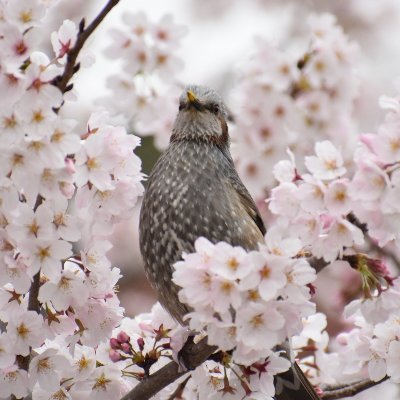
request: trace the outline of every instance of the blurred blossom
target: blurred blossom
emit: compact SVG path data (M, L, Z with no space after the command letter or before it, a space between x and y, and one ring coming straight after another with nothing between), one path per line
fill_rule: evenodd
M143 12L135 14L127 12L122 17L124 28L111 30L110 34L113 41L105 51L107 57L120 60L122 64L122 72L108 77L108 87L113 94L102 100L103 105L114 112L123 116L126 122L134 131L143 136L154 136L156 148L164 149L168 144L172 126L177 112L177 104L182 84L177 76L183 67L183 62L176 54L180 46L181 39L186 35L187 31L186 27L176 24L171 15L165 15L157 22L151 22Z
M358 49L356 44L348 39L341 28L337 24L334 16L329 14L310 16L309 21L309 46L300 57L295 58L262 39L257 39L255 53L243 71L241 80L233 91L233 96L236 101L237 119L232 134L235 143L234 154L239 172L253 195L259 198L263 196L273 183L272 176L269 172L274 164L281 158L288 146L297 156L305 155L314 140L327 138L344 149L350 150L354 145L356 134L353 118L354 102L357 97L359 80L355 70L358 58ZM251 154L251 163L247 160Z

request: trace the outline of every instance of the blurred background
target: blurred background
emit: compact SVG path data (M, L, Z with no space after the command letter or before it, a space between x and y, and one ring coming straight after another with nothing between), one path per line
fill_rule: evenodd
M317 0L313 1L267 0L134 0L121 0L91 39L86 55L95 57L95 64L79 72L75 79L75 89L80 99L79 103L69 102L62 111L84 122L100 99L113 118L127 125L132 132L143 136L143 145L138 152L143 162L144 173L148 173L167 142L172 123L177 111L176 97L185 83L203 84L214 88L220 92L234 115L239 116L231 127L234 145L239 142L238 168L242 178L265 212L265 199L272 184L271 169L274 161L286 157L283 142L279 152L265 151L259 158L261 164L247 164L239 154L249 129L239 118L246 113L243 109L247 101L242 84L243 76L251 75L254 57L259 60L264 41L281 50L295 66L310 49L310 28L307 20L314 14L333 13L352 46L357 46L357 54L350 62L347 79L342 80L340 90L352 87L350 106L343 111L351 122L341 132L346 139L339 144L343 147L351 146L353 141L345 141L352 135L364 132L375 132L383 114L378 106L378 97L383 94L394 95L393 81L400 73L400 26L399 22L400 2L393 0ZM134 211L131 219L119 224L113 235L114 248L109 252L113 263L121 269L124 276L120 282L120 300L129 315L149 310L156 299L143 274L141 257L139 252L137 226L140 203ZM168 56L172 54L176 62L157 80L151 70L145 73L130 70L127 66L134 53L126 54L118 49L122 33L115 34L115 30L127 31L139 21L146 19L157 26L166 14L171 14L174 27L166 28L180 36L166 51ZM346 295L353 296L348 287L357 287L357 278L338 266L333 272L324 271L325 277L318 280L318 284L327 295L328 305L321 304L321 309L329 314L329 308L340 307ZM58 5L66 9L62 12L55 11L48 30L55 30L61 23L56 16L67 16L77 22L84 16L90 21L106 2L71 0ZM134 114L135 108L144 104L149 117L141 122ZM340 118L342 110L328 110L326 117L328 122ZM318 138L335 135L338 130L336 126L329 131L319 130ZM305 149L312 148L315 136L304 135ZM262 175L253 183L255 168L260 168ZM351 286L341 289L344 275ZM121 75L127 77L122 93ZM145 12L135 19L127 15ZM343 297L340 301L336 295L342 290ZM143 53L136 56L143 62ZM264 64L268 69L268 56Z

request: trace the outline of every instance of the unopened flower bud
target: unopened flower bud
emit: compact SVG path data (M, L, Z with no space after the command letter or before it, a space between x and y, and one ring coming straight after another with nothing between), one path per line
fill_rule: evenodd
M121 348L123 352L128 354L131 353L131 349L129 343L122 343L120 344L120 348Z
M130 337L129 336L126 332L122 331L120 332L119 332L117 336L117 340L121 343L128 343L130 341Z
M137 339L137 343L139 347L140 351L143 351L145 343L143 338L141 337Z
M114 350L110 350L109 352L109 356L110 358L113 362L117 362L117 361L121 360L121 356L118 351Z
M110 341L110 345L111 349L115 349L114 350L122 348L121 347L119 341L115 338L111 338Z

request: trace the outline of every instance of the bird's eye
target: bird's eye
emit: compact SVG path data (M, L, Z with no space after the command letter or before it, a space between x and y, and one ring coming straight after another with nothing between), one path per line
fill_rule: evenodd
M185 104L184 103L180 103L179 106L179 111L181 111L185 106Z
M218 104L211 104L210 107L210 111L215 114L218 114L220 110L220 108Z

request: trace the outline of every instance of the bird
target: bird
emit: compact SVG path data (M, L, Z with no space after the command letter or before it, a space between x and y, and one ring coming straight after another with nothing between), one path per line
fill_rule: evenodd
M254 201L237 173L230 151L230 140L227 121L230 114L220 95L215 90L199 85L187 85L179 98L179 109L172 130L169 146L155 164L149 176L141 207L139 226L139 243L147 277L157 294L161 304L175 320L184 325L184 316L191 311L187 305L179 301L179 287L172 282L173 264L181 259L183 252L189 253L195 251L194 244L197 238L204 237L213 243L224 241L233 246L240 246L248 251L258 249L259 244L263 242L266 228ZM282 385L281 394L276 396L276 400L315 400L320 399L295 362L292 367L286 374L281 376L281 382L291 381L291 391Z

